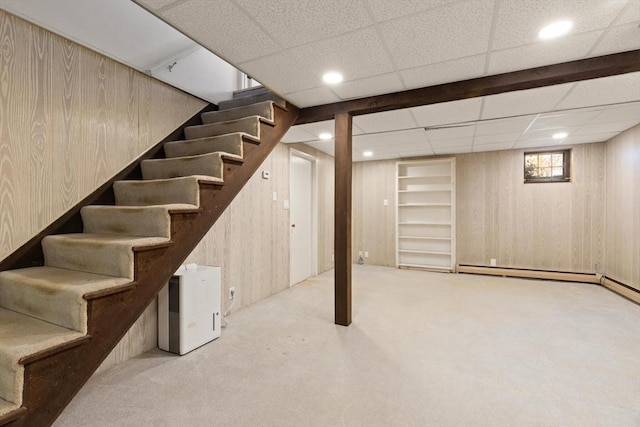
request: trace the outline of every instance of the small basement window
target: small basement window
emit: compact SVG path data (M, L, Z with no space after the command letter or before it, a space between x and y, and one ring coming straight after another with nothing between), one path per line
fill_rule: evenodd
M559 182L569 182L571 179L570 171L571 161L571 149L561 150L539 152L524 152L524 183L530 183Z

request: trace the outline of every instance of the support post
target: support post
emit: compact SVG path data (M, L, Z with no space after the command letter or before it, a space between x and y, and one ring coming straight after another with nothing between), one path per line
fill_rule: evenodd
M352 207L352 117L350 113L341 113L335 116L335 233L334 237L335 265L335 282L334 286L335 310L335 325L350 326L352 319L352 306L351 277L352 253L351 249L352 239L351 227Z

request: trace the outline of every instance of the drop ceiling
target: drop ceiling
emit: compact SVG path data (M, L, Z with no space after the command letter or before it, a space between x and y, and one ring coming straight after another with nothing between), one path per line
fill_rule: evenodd
M304 107L428 86L625 51L640 49L640 0L221 0L134 0L140 5L203 46L298 106ZM361 153L366 150L374 151L374 159L573 144L604 141L640 122L640 72L618 76L357 117L354 121L354 160L363 160ZM327 122L295 126L285 137L284 142L304 142L331 154L334 141L319 141L318 134L325 130L333 131L333 123ZM537 40L537 33L545 24L561 19L571 19L575 25L566 37L544 42ZM345 82L328 87L322 81L322 75L331 69L343 73ZM561 130L569 134L563 140L554 140L550 136Z
M640 49L640 0L351 0L297 0L293 1L227 0L135 0L161 18L298 106L305 107L393 92L631 50ZM372 151L376 159L552 146L604 141L640 122L640 72L620 76L354 117L354 160L364 160L363 151ZM302 142L332 154L334 141L319 141L318 134L334 129L330 121L296 126L283 138L284 142ZM575 26L567 36L551 41L539 41L536 34L547 23L570 18ZM321 78L325 72L336 70L344 74L345 82L334 86L324 85ZM559 140L551 138L557 132L566 132L568 136Z

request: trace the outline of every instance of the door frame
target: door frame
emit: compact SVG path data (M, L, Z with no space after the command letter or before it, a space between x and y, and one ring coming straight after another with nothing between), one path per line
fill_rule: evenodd
M317 276L318 272L318 177L317 158L311 155L290 147L289 164L289 171L291 171L291 161L294 156L311 162L311 190L312 194L311 201L311 243L312 247L311 256L311 277ZM291 248L291 215L289 211L289 248ZM289 173L289 191L290 197L292 196L291 185L291 173ZM289 256L289 272L291 274L291 256ZM289 280L291 283L291 278L289 273ZM293 285L290 283L289 288Z

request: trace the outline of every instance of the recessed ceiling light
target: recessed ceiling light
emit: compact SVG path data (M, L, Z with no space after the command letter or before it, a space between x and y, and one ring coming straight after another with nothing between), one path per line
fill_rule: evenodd
M362 153L364 157L369 157L373 156L373 152L371 151L366 151Z
M566 138L568 135L568 133L564 132L559 132L552 135L552 138L557 140Z
M566 34L572 29L573 23L567 20L563 20L552 23L544 27L539 31L538 36L540 40L546 40L556 38L562 36Z
M318 135L321 140L328 140L332 138L332 134L327 132L323 132Z
M329 72L323 75L323 81L328 84L336 84L342 82L343 78L342 74L341 74L337 72Z

